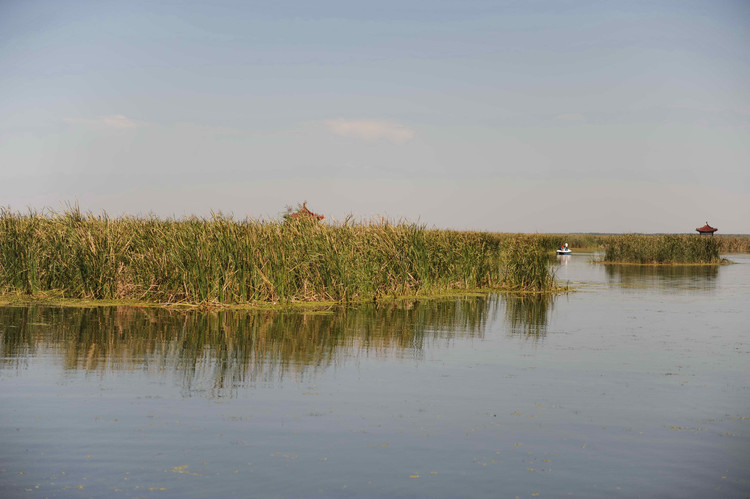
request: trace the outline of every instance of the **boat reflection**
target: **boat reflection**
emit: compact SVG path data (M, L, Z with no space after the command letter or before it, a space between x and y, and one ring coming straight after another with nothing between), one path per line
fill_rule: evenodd
M572 255L568 254L567 255L563 254L557 254L556 257L557 262L562 265L567 265L570 261Z

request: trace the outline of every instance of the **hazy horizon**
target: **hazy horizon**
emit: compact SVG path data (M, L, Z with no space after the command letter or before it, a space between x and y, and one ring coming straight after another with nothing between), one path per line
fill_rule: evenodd
M14 211L54 209L77 203L83 211L110 215L209 216L211 212L232 213L236 218L277 219L286 207L306 200L311 209L331 219L387 217L445 229L540 233L692 233L707 221L722 234L750 234L750 3L741 0L636 2L565 0L516 1L448 0L362 3L339 0L262 2L231 0L198 2L5 0L0 7L0 203Z

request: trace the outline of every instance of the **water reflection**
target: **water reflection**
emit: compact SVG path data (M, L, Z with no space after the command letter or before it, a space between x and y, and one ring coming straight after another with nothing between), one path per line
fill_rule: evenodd
M555 254L557 263L564 266L568 265L571 259L571 255L556 255Z
M505 305L505 316L511 335L518 336L535 341L536 342L546 336L549 319L549 314L553 307L554 303L554 296L546 295L522 295L518 296L508 295L504 297Z
M145 371L150 374L169 373L178 376L185 393L208 392L215 396L252 383L275 383L290 375L298 382L350 357L421 357L427 348L439 343L450 344L457 336L484 337L487 322L497 316L501 300L505 305L505 318L512 335L537 340L545 335L552 298L539 296L496 296L384 306L370 305L327 313L225 311L207 312L127 307L72 308L41 306L0 308L0 367L22 369L35 357L43 357L67 371Z
M691 291L691 290L710 291L716 288L720 267L715 265L690 265L658 266L628 265L605 265L606 275L608 284L626 289L631 288L645 289L652 288L659 290L665 289Z
M347 356L421 356L424 348L435 342L450 342L456 335L483 336L488 317L496 313L497 298L467 299L387 306L370 305L332 313L301 313L232 311L206 312L124 307L68 308L38 306L0 308L0 367L24 367L31 357L43 355L54 359L67 370L106 371L121 370L177 371L186 390L221 390L257 382L274 382L291 375L298 379L343 360Z

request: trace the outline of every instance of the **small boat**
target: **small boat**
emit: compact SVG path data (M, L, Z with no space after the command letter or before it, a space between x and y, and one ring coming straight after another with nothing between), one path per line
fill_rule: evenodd
M557 255L568 255L572 254L572 252L569 247L567 243L565 243L565 245L561 247L556 250Z

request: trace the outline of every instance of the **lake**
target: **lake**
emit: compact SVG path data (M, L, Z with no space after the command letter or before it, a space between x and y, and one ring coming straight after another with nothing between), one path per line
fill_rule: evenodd
M717 267L668 267L608 266L592 263L593 254L560 257L555 266L558 281L570 283L575 292L549 298L496 295L393 305L370 305L312 313L224 311L214 313L126 307L72 308L41 306L0 308L0 495L4 497L180 497L447 497L748 497L750 493L750 255L729 255L736 264Z

